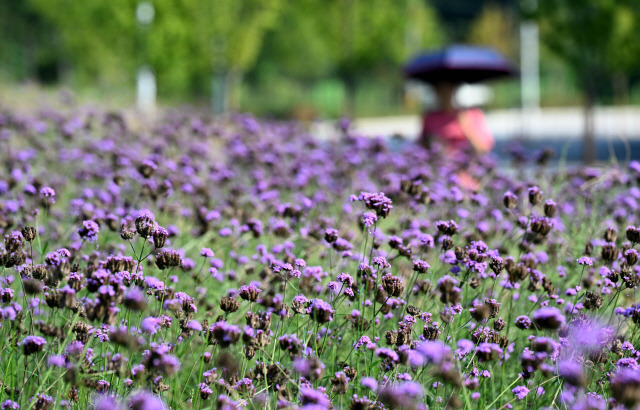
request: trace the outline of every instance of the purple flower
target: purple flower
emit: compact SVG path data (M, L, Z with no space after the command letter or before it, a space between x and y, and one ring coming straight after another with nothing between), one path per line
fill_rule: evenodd
M96 241L98 236L99 231L99 227L97 223L91 220L86 220L82 222L83 227L78 229L78 233L80 237L87 240L92 243Z
M533 323L540 328L545 329L556 330L560 328L565 322L565 317L558 308L550 307L543 307L536 311L533 315Z
M388 359L392 361L393 362L397 362L399 361L399 357L397 353L393 350L388 348L377 348L375 352L376 356L377 356L383 359Z
M572 407L572 410L605 410L608 408L606 400L601 396L597 394L592 392L588 392L585 396L580 397Z
M377 193L361 192L357 199L363 202L367 208L376 212L377 217L385 218L393 207L392 202L383 192Z
M229 325L226 321L221 321L216 323L209 328L209 338L216 341L220 346L224 348L236 343L239 339L241 333L239 328L234 325Z
M566 360L558 363L558 372L559 376L563 378L569 384L576 387L583 387L587 381L584 374L582 366L578 363L572 360Z
M158 318L154 317L147 317L141 321L140 327L142 331L151 335L153 335L157 333L161 326L162 322L162 320Z
M524 315L517 317L515 321L515 325L520 329L528 329L530 328L532 324L531 320L528 316Z
M299 397L300 401L303 406L315 405L315 408L329 408L330 402L329 397L323 392L318 391L313 389L309 387L301 387L300 390Z
M352 276L347 273L341 273L337 278L338 280L347 286L351 286L354 284L354 280Z
M0 409L5 410L16 410L20 408L19 404L18 403L11 400L7 399L0 405Z
M145 295L141 289L137 287L132 287L125 296L124 303L127 308L140 311L146 307L146 302Z
M418 403L422 403L422 398L424 394L424 390L422 386L415 382L410 381L397 384L388 384L379 390L378 394L381 402L385 404L389 408L417 409L420 408Z
M374 212L364 212L362 216L362 221L365 228L368 228L372 226L377 222L378 218Z
M39 393L35 396L30 398L29 401L30 403L35 401L34 408L43 409L47 409L51 407L51 406L55 401L52 397L46 394L42 393Z
M418 273L425 273L430 269L430 265L426 262L422 260L418 259L417 259L413 261L413 270Z
M123 409L123 406L118 402L114 396L107 394L101 394L94 397L93 408L97 410L114 410ZM104 391L108 390L108 387L99 385L98 389L102 391L104 388Z
M578 258L577 261L578 264L584 266L593 266L593 259L587 256L585 256Z
M72 342L68 344L65 350L66 353L71 356L77 356L81 355L84 349L84 344L80 341L72 341Z
M374 378L370 377L363 377L361 381L361 385L367 388L372 391L376 391L378 386L377 382Z
M257 300L258 296L261 291L261 289L256 286L256 285L252 283L252 284L242 286L238 291L238 293L242 299L252 302L254 302Z
M634 358L629 357L629 358L620 358L616 364L619 368L629 368L637 370L640 370L640 366L638 364L637 360Z
M56 191L52 188L47 186L40 188L40 196L44 199L50 204L53 204L55 201Z
M176 356L169 355L163 355L160 360L160 364L155 366L162 370L165 374L170 376L174 374L180 369L181 363Z
M464 357L465 356L472 351L475 345L472 341L465 339L462 339L458 340L457 345L458 349L455 350L456 355L460 357Z
M513 193L510 191L508 191L504 193L503 198L503 204L508 208L515 208L515 205L516 207L518 201L518 197Z
M440 341L427 341L420 344L417 349L418 352L423 355L427 362L428 363L440 364L451 357L451 348L442 342Z
M201 250L200 255L204 257L209 258L214 257L214 252L209 248L203 247Z
M332 321L334 313L335 313L330 304L321 299L313 299L307 309L307 313L309 313L312 318L321 324L327 323Z
M372 350L376 348L377 346L376 344L372 342L370 338L367 336L362 336L355 344L354 342L354 347L357 351L360 347L364 346L368 349Z
M39 336L27 336L19 343L23 347L24 355L28 355L39 352L43 350L46 344L46 340Z
M193 320L192 320L187 324L187 328L192 330L195 331L202 331L203 328L199 321Z
M63 356L54 355L49 357L48 362L49 366L60 367L65 367L66 363L65 357Z
M625 368L620 370L612 379L610 383L613 396L617 401L623 404L628 408L635 408L640 400L640 370L629 369Z
M168 410L169 408L161 399L150 392L146 391L139 391L131 396L129 400L129 408L132 410Z
M330 281L327 285L328 290L333 294L336 295L338 294L340 287L339 283L335 281Z
M522 386L516 386L513 390L512 388L512 393L514 393L519 400L523 399L527 396L530 391L527 387L520 385Z
M502 355L503 351L497 344L493 343L488 343L484 342L479 344L476 348L476 356L482 361L488 361L496 359L498 356Z
M213 390L205 383L201 383L199 386L199 389L201 398L205 400L208 399L211 394L213 394Z

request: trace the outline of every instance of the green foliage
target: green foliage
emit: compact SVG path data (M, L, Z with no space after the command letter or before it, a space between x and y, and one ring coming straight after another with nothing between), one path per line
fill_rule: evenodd
M440 45L442 40L433 14L422 1L406 0L402 1L386 0L362 1L355 0L345 1L336 0L326 2L328 20L327 40L335 52L335 59L338 72L346 76L370 70L376 66L400 64L413 54L421 49Z
M540 23L542 41L575 70L583 87L593 89L598 78L609 78L614 72L627 74L640 66L640 46L637 40L640 35L640 9L630 0L617 1L601 0L540 0L535 16Z
M434 10L423 0L301 0L290 2L279 0L152 0L156 16L150 24L142 25L136 21L136 9L141 0L93 0L82 2L63 0L53 3L47 0L28 0L24 8L51 26L60 45L46 50L55 50L50 57L62 61L75 85L83 88L89 86L105 89L132 88L137 68L142 65L150 65L156 73L160 98L171 98L181 96L200 97L209 95L213 75L221 79L229 94L237 96L240 82L246 80L256 89L268 90L273 88L269 82L288 83L291 90L276 90L276 94L289 94L289 107L273 108L289 110L300 101L319 106L324 111L340 112L341 108L330 107L327 98L314 96L316 83L327 78L342 81L347 91L354 91L356 85L368 77L383 78L395 84L400 77L398 66L412 55L423 49L440 45L443 41ZM269 110L270 94L264 97L265 111Z
M469 43L492 47L511 58L518 59L518 46L516 33L517 25L512 15L507 10L492 3L488 3L482 10L481 14L476 18L471 26L468 41Z
M150 64L156 70L161 93L187 93L200 94L213 69L224 71L245 71L254 64L260 49L265 30L272 24L281 4L280 0L259 1L255 0L220 0L205 2L190 0L154 0L155 18L148 28L140 26L135 19L137 0L95 0L84 2L61 0L54 7L48 0L30 0L34 10L49 19L59 32L74 67L81 78L93 81L97 78L114 85L123 80L132 80L136 67L141 64Z
M63 52L67 53L75 68L80 80L93 80L97 79L115 84L120 81L126 81L129 73L134 67L134 62L131 57L136 55L135 39L136 25L134 16L136 3L134 0L95 0L83 2L77 2L73 0L61 0L54 3L47 0L29 0L34 10L52 23L61 39L64 46Z

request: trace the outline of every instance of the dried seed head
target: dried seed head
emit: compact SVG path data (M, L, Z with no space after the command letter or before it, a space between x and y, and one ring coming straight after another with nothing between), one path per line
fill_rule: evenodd
M404 290L404 287L400 278L395 276L387 275L382 278L382 286L385 291L392 297L397 297L401 296Z
M433 341L437 339L440 335L441 331L438 326L434 325L425 325L423 329L423 335L427 341L428 340Z
M529 200L530 204L535 206L535 205L539 204L542 200L543 199L542 192L537 186L533 186L528 189Z
M157 165L153 162L149 160L146 160L139 165L137 169L140 174L145 178L150 178L153 174L157 168Z
M549 218L553 218L556 214L557 206L555 202L550 199L544 202L544 210L545 216Z
M408 305L406 309L406 312L410 315L414 317L419 316L422 312L420 309L412 305Z
M180 267L182 264L182 257L177 251L173 250L165 251L159 253L156 258L156 264L159 269L163 270L169 267Z
M616 242L617 238L618 235L616 230L613 228L610 227L606 229L604 234L603 236L606 242Z
M640 229L637 228L639 227L632 226L628 226L626 229L626 235L627 239L633 243L640 243Z
M226 296L221 299L220 304L219 304L221 309L226 313L230 313L234 312L238 310L240 306L240 301L237 300L227 296Z
M161 248L165 245L167 237L168 237L168 231L161 227L159 227L154 230L152 235L155 248Z
M150 214L144 212L138 216L135 220L135 225L137 233L142 237L145 238L151 237L156 227L155 222L153 218Z
M602 252L601 255L604 260L608 262L612 262L616 259L618 255L618 251L616 246L614 242L609 242L605 244L604 244L602 248Z
M385 337L387 345L392 346L396 344L397 342L398 336L398 332L396 331L386 331L385 333Z
M584 307L589 310L595 310L599 309L602 305L603 303L603 299L600 295L596 293L591 291L587 291L585 297Z
M472 308L469 309L470 313L474 320L478 322L482 322L488 319L490 315L490 309L487 305L483 304L476 307Z
M21 229L21 231L22 235L27 242L29 242L33 241L36 236L37 233L35 228L30 226L26 226Z
M518 198L516 195L509 191L504 194L503 199L503 203L506 208L511 209L515 208L517 204Z
M342 372L337 372L331 380L332 386L333 386L332 391L337 394L341 395L346 394L348 387L348 379L345 373L341 371Z
M338 233L337 229L329 228L325 230L324 239L329 243L335 243L338 238Z
M629 249L624 252L625 261L626 260L628 264L633 266L634 265L638 262L638 252L634 249Z
M585 249L584 251L585 255L590 256L593 254L593 250L594 248L592 243L590 242L585 245Z
M27 279L23 281L24 285L25 293L31 295L35 295L40 293L44 290L43 289L44 284L40 280L34 279Z

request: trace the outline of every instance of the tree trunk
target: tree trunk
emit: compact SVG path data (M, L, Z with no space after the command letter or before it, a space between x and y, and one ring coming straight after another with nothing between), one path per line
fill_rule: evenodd
M221 72L214 72L212 78L212 95L211 103L214 114L225 114L233 110L238 110L240 102L239 93L240 92L239 87L241 82L242 76L240 72L232 70L229 71Z
M228 104L227 111L232 111L237 112L241 110L241 86L243 77L242 72L236 70L232 70L227 74L228 82Z
M345 92L345 115L351 118L355 117L356 113L356 95L357 87L356 83L355 78L351 77L344 78Z
M586 164L592 164L596 159L595 129L594 122L595 92L590 87L586 93L584 103L584 123L583 146L583 162Z
M615 104L620 105L628 104L629 88L629 82L628 77L623 73L619 72L614 74L613 79L614 101Z
M214 114L222 114L228 111L228 105L227 78L226 74L220 72L216 73L214 72L212 79L212 93L211 98L212 110Z

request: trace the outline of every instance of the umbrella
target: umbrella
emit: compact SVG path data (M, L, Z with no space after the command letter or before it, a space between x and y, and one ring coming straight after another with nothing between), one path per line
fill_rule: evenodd
M473 83L501 77L516 75L518 71L509 60L491 48L465 45L453 45L439 50L418 55L404 67L404 72L407 77L433 83L445 81L455 83Z

